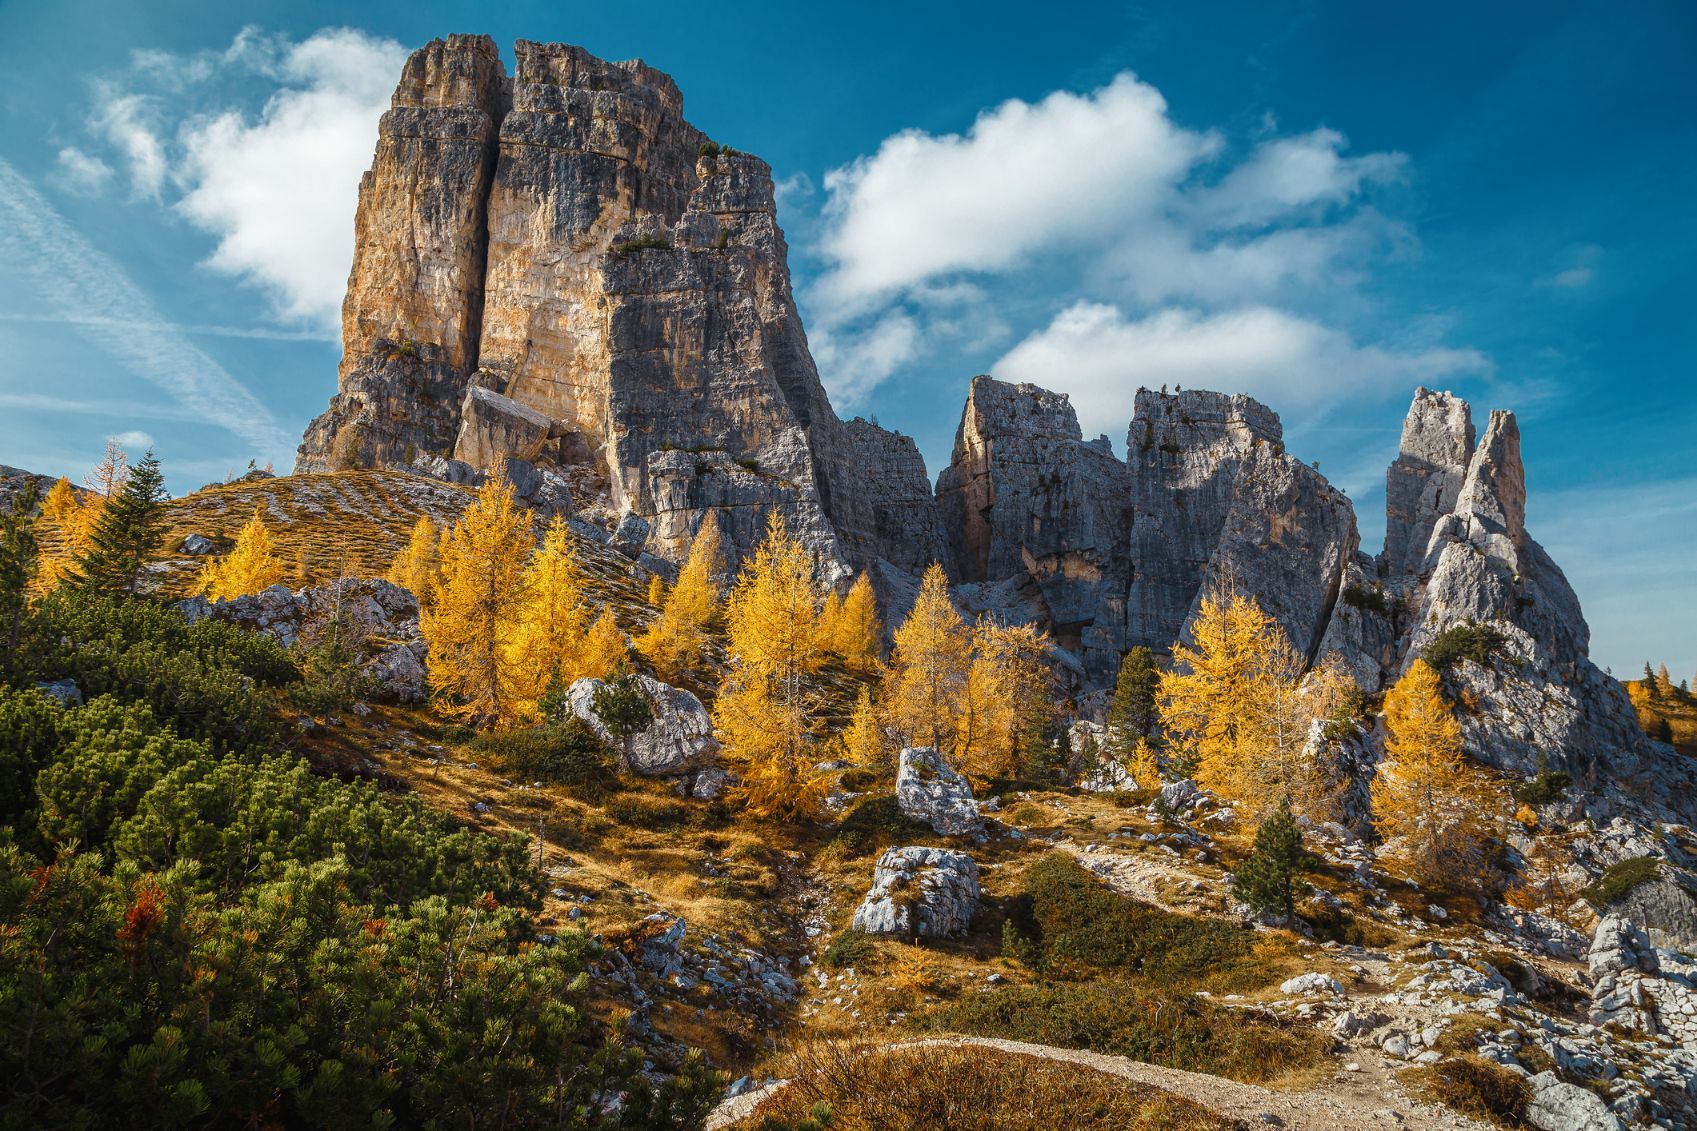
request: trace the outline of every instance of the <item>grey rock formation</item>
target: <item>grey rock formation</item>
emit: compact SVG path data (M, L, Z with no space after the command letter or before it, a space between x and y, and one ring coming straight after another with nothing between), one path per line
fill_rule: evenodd
M871 889L854 914L852 927L863 932L939 938L966 932L980 900L979 870L971 857L963 853L922 845L887 849L876 863Z
M17 499L27 492L32 493L37 507L56 483L55 477L33 473L25 470L0 464L0 514L11 513ZM82 488L72 488L81 494Z
M682 117L682 97L671 78L638 62L607 63L572 45L517 42L511 81L487 37L449 37L413 54L382 126L375 160L362 185L355 260L346 307L340 392L303 439L299 467L403 465L438 456L490 473L505 456L588 474L565 476L579 489L574 508L614 521L632 513L650 523L646 550L677 560L707 511L717 511L729 542L745 551L760 540L767 511L777 508L836 576L885 558L913 571L944 554L928 486L912 443L861 421L847 426L835 417L819 382L794 303L769 168L759 159L717 147Z
M647 776L673 776L710 767L720 747L713 735L710 716L698 698L689 691L669 685L645 674L633 676L649 699L653 717L649 726L631 737L627 745L613 736L595 713L592 706L594 694L605 685L601 680L589 678L576 680L566 692L568 710L589 725L613 749L619 752L630 771Z
M200 556L215 554L218 549L217 544L205 536L197 533L192 533L183 539L180 546L181 553Z
M360 669L376 683L378 698L403 703L422 702L428 692L425 664L427 649L419 629L419 606L411 591L381 579L343 578L324 585L293 591L279 584L255 594L215 601L199 596L178 603L178 607L191 623L207 616L272 636L286 647L310 646L334 629L357 656Z
M1597 1095L1579 1086L1563 1082L1554 1072L1546 1071L1531 1077L1532 1097L1526 1113L1526 1120L1542 1131L1620 1131L1621 1121Z
M84 702L83 693L73 679L64 678L51 681L37 681L34 686L37 691L67 708L81 706Z
M1414 401L1404 423L1398 455L1387 472L1386 495L1387 520L1384 555L1387 573L1402 576L1419 568L1434 525L1455 508L1475 446L1475 433L1468 403L1446 392L1433 392L1422 387L1416 390Z
M965 778L950 766L942 754L928 746L902 749L899 758L896 788L897 804L904 815L930 825L938 834L972 836L982 831L982 821L977 803Z

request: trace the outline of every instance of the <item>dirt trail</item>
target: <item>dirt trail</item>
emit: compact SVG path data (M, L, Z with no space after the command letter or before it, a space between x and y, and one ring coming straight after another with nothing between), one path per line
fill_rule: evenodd
M1166 1068L1111 1055L992 1038L946 1037L899 1043L892 1048L981 1047L1075 1064L1112 1076L1159 1088L1251 1125L1284 1127L1299 1131L1350 1131L1354 1129L1399 1128L1427 1131L1442 1129L1489 1131L1489 1126L1467 1119L1446 1108L1413 1100L1402 1090L1383 1059L1362 1057L1357 1072L1344 1071L1318 1088L1301 1091L1283 1091L1241 1083L1210 1075ZM784 1086L780 1083L722 1102L707 1120L707 1131L721 1131L753 1112L760 1102Z

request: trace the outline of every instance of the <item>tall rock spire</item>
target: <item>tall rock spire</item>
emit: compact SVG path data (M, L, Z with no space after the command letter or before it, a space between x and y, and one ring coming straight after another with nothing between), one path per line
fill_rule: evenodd
M1475 432L1467 402L1446 392L1435 392L1418 387L1403 426L1399 452L1386 475L1386 527L1384 551L1387 572L1394 577L1419 570L1430 536L1437 521L1455 507L1475 446Z

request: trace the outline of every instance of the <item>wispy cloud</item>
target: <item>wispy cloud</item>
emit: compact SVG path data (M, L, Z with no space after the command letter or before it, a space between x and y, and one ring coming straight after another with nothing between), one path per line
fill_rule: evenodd
M0 160L0 259L26 278L37 301L58 317L98 320L82 326L81 333L136 375L167 392L181 406L240 437L265 458L286 459L293 447L292 440L264 406L220 365L171 326L145 294L130 281L120 265L74 230L11 164Z
M114 175L114 169L104 161L73 146L62 147L58 154L58 183L80 195L92 195L98 193Z
M281 341L310 341L335 343L339 340L336 335L324 330L293 330L265 327L241 327L186 323L143 323L83 314L36 314L0 312L0 321L34 324L59 324L124 330L145 328L167 330L187 335Z

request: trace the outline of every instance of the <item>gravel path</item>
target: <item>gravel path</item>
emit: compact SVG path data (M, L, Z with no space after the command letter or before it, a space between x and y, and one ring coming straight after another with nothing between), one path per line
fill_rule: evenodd
M1350 1131L1354 1129L1401 1128L1428 1131L1442 1129L1491 1130L1442 1107L1412 1100L1401 1089L1383 1060L1361 1058L1359 1072L1344 1072L1313 1090L1283 1091L1236 1082L1215 1076L1167 1068L1111 1055L992 1038L942 1037L901 1043L890 1047L907 1048L978 1046L1080 1065L1103 1073L1161 1089L1253 1125L1286 1127L1298 1131ZM783 1086L781 1082L721 1103L707 1120L707 1131L720 1131L752 1113L761 1101Z

